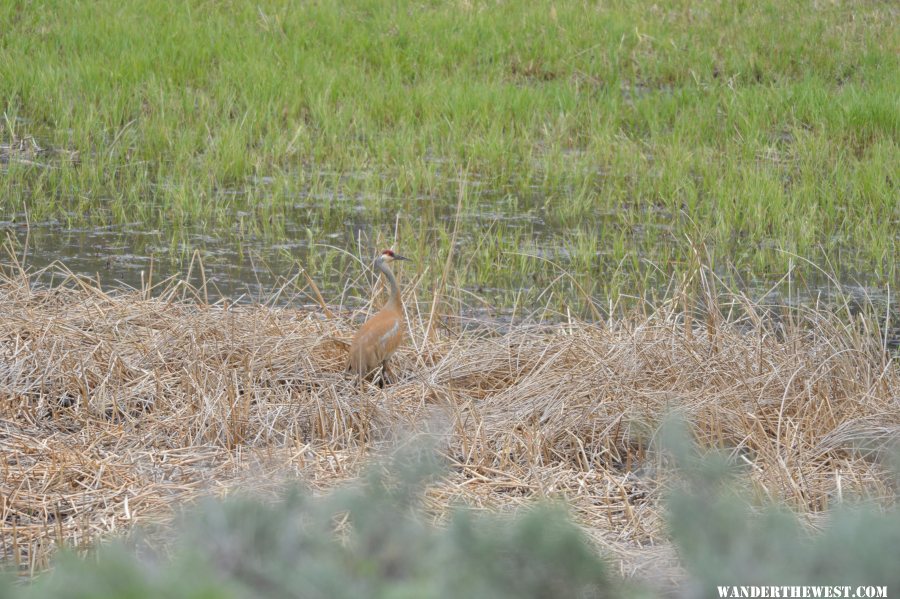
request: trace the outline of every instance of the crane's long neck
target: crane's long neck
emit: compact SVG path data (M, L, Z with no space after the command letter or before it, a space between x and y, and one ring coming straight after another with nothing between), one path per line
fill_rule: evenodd
M378 259L377 266L386 277L390 285L390 295L388 303L398 307L401 306L401 293L396 278L392 271L384 261Z

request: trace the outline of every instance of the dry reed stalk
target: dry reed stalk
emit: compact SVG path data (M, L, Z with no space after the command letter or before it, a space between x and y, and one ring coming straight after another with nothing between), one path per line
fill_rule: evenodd
M411 306L414 341L397 355L401 383L359 394L344 374L345 350L332 340L349 338L355 325L348 316L282 308L194 303L203 293L174 280L154 291L108 292L58 267L26 276L20 271L0 275L0 558L26 574L47 567L49 555L61 545L79 548L148 520L166 520L175 506L206 494L223 494L236 487L274 490L295 476L320 489L355 476L370 451L420 430L438 435L451 469L428 493L427 503L438 520L457 502L490 509L515 509L538 497L563 498L594 541L618 559L620 572L678 571L660 516L660 495L668 480L650 443L663 414L673 410L686 418L701 446L726 448L749 466L742 482L762 496L781 501L812 515L854 494L890 501L895 495L883 465L869 452L894 440L900 432L900 369L886 352L875 321L840 319L818 309L799 310L787 321L742 297L717 293L704 281L704 310L688 311L685 295L676 289L670 301L598 325L570 320L559 327L521 325L509 333L437 331L427 308ZM427 334L430 359L421 361L413 348L424 346Z

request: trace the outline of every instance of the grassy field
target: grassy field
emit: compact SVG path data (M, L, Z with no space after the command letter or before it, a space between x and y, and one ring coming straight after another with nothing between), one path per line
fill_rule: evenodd
M432 278L446 260L458 197L462 197L460 238L469 242L466 262L457 256L459 285L470 289L486 279L503 288L547 283L560 274L524 254L550 257L584 279L581 285L593 293L638 292L668 279L655 271L687 270L692 251L685 238L710 245L710 262L767 278L785 272L792 253L833 264L847 278L878 286L897 279L900 151L900 40L896 7L886 2L414 2L347 2L6 2L0 7L1 209L8 216L107 223L140 221L172 232L195 226L222 235L286 236L285 222L301 221L313 244L350 222L364 222L382 236L396 236ZM498 271L522 276L496 280Z

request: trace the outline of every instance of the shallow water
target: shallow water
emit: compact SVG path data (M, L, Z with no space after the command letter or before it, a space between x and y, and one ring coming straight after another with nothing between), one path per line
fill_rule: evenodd
M230 240L215 234L197 231L183 234L174 239L170 233L159 230L141 230L139 224L132 224L87 228L70 228L53 221L24 226L1 223L16 239L16 254L30 269L40 269L58 261L73 273L97 279L106 287L130 287L139 289L151 281L157 283L170 276L186 276L194 260L191 282L198 286L206 279L210 301L222 298L244 298L251 301L264 299L279 282L296 270L295 262L304 258L304 243L287 241L274 244L252 239Z
M245 232L239 222L252 216L237 212L231 227L178 229L150 228L139 222L104 226L75 226L58 221L29 222L24 213L9 221L0 221L0 230L11 242L17 260L33 271L58 261L75 273L98 280L105 288L130 287L138 289L173 276L190 280L210 301L269 302L284 305L313 305L317 301L301 271L308 272L330 305L359 306L370 297L373 277L368 266L380 242L389 245L399 216L338 198L340 209L335 213L334 198L306 198L287 214L276 232ZM572 315L590 317L606 311L611 293L635 296L664 295L679 264L670 257L668 265L658 267L657 256L677 256L681 242L668 233L672 219L666 214L650 213L619 237L625 248L609 249L607 240L613 233L622 234L622 221L612 214L595 213L575 227L560 225L547 216L542 198L517 198L484 192L476 208L465 211L460 218L455 271L461 286L454 295L462 299L455 305L462 316L505 322L511 318L558 319ZM782 272L718 271L732 286L758 301L780 305L799 303L837 304L848 298L852 304L899 305L887 286L865 279L866 265L846 254L831 262L844 268L831 277L799 260L789 283ZM456 202L423 199L420 216L404 216L406 230L416 232L418 247L438 247L454 227ZM402 266L405 281L425 271L433 277L420 285L424 301L444 263L442 258ZM472 258L487 244L497 244L487 250L494 262L516 253L530 257L509 265L490 262L472 265ZM621 252L638 268L623 273ZM584 237L597 240L595 246L578 244ZM595 308L577 299L590 294ZM414 244L400 240L398 251Z
M30 221L24 212L0 224L0 233L10 239L17 259L30 269L42 269L57 260L74 273L99 280L104 287L143 287L151 277L154 284L170 276L187 277L198 288L205 279L208 300L266 301L287 282L307 270L330 304L359 303L371 293L371 274L368 265L381 246L391 246L400 216L387 209L378 211L343 197L307 197L290 209L274 231L246 231L240 223L254 220L252 213L234 212L232 225L211 228L191 227L168 230L136 222L103 226L73 225L58 220ZM526 241L518 250L566 261L566 248L554 246L552 230L546 226L538 210L499 198L484 201L475 214L467 213L460 217L458 247L484 239L501 222L504 231ZM423 238L415 240L418 246L439 244L441 235L454 226L455 202L443 203L424 198L418 216L403 216L403 226ZM503 309L513 292L536 283L532 274L492 269L490 278L481 276L469 289L483 299L475 304ZM418 258L401 238L397 249ZM83 219L73 213L71 222L80 223Z

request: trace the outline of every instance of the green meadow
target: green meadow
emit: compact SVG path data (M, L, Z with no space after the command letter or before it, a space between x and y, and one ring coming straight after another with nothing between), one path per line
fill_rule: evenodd
M808 260L845 280L880 288L897 279L900 152L900 39L896 6L886 2L683 2L339 1L31 2L13 0L0 4L0 213L8 221L94 227L133 223L161 232L162 245L182 246L192 230L240 244L250 237L269 243L301 238L308 248L298 261L328 287L330 276L360 269L343 251L365 255L384 242L416 258L415 270L426 284L438 281L453 245L451 285L510 304L524 291L537 304L553 297L598 296L645 292L692 268L698 257L747 284L768 284ZM364 244L356 235L361 226L370 236Z

